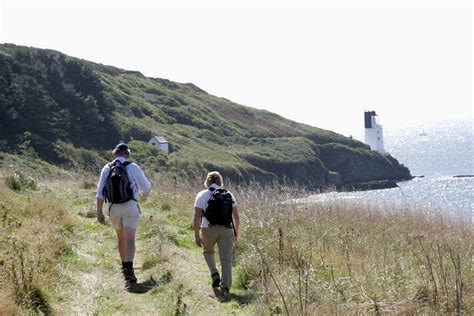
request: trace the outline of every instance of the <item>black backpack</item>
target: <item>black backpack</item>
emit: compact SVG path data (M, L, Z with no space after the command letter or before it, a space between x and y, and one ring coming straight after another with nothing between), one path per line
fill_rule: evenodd
M227 190L220 188L217 189L213 188L208 189L213 192L208 202L208 206L202 215L209 221L209 226L222 225L232 229L232 205L233 203L232 196Z
M110 170L108 175L106 179L106 183L103 192L107 202L112 203L124 203L128 201L133 199L133 192L129 178L125 167L131 163L128 160L123 163L118 162L120 161L116 161L109 164Z

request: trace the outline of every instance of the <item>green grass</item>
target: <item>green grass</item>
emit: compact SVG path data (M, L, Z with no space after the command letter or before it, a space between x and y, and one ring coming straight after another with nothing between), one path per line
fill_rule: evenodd
M103 229L103 227L98 223L92 221L88 221L84 223L83 224L83 228L85 232L90 233L94 233L101 232ZM96 218L91 218L94 219Z
M189 249L194 249L195 245L195 244L191 239L189 234L185 235L179 235L175 242L175 244L179 247Z
M143 271L144 270L147 270L154 267L160 263L160 258L157 256L152 254L148 254L144 259L142 266Z
M14 154L10 154L5 152L0 152L3 158L0 162L0 167L6 174L13 173L18 170L21 170L23 174L27 174L35 179L47 179L69 178L69 173L62 169L57 166L52 165L42 160L35 157L30 157L23 155Z

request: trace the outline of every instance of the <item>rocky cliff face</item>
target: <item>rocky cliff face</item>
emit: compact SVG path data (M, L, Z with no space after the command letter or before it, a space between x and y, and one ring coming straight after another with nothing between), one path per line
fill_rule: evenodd
M110 150L120 141L130 142L135 158L147 168L178 175L201 174L216 168L233 181L279 181L314 187L349 184L377 180L401 180L410 178L409 170L394 159L372 151L363 143L332 132L292 121L267 111L253 109L209 94L192 84L183 84L164 79L148 78L137 72L123 70L78 59L53 51L3 44L0 49L0 146L2 150L34 156L54 164L90 169L108 159ZM170 143L172 151L169 155L159 155L149 150L146 143L152 135L164 136Z
M394 158L389 155L383 155L373 151L356 149L338 144L330 143L319 146L321 158L325 163L325 165L328 169L337 173L338 177L337 185L341 186L358 183L365 182L383 180L392 180L394 181L411 179L409 169L402 165Z

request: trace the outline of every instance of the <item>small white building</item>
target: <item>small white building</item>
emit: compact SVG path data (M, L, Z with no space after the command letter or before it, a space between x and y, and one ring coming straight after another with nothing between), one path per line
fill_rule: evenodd
M370 146L371 149L377 151L381 153L385 153L383 137L383 129L379 122L378 117L375 111L365 111L364 115L365 129L365 143Z
M162 136L152 136L148 143L152 145L161 150L167 154L169 153L169 144L167 140Z

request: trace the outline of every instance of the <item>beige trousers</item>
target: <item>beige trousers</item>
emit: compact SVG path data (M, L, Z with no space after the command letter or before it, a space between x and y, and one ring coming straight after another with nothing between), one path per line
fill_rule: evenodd
M232 264L233 250L234 236L233 229L222 226L214 226L209 228L202 228L203 244L203 254L210 271L211 275L216 272L218 272L216 265L214 252L215 244L217 243L219 254L222 271L221 280L221 286L230 290L232 283Z

